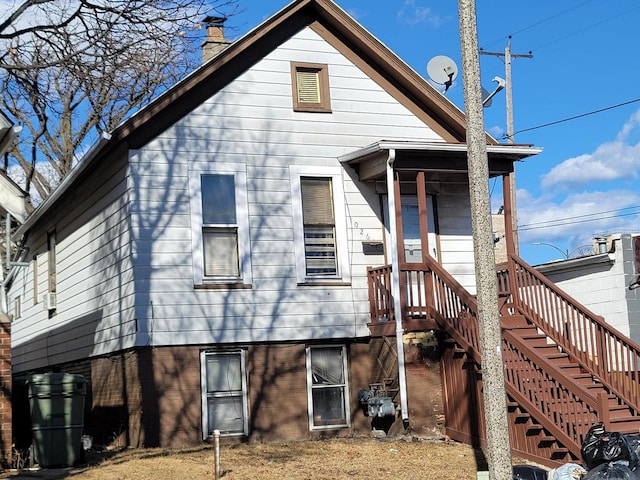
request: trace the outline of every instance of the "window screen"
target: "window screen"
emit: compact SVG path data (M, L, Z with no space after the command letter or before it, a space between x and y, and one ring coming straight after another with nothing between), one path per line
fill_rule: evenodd
M301 182L302 206L303 214L306 274L310 276L337 275L336 248L335 220L333 204L332 178L316 178L302 177Z

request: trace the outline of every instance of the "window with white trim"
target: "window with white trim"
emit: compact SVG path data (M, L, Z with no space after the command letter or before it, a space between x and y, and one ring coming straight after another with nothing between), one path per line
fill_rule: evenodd
M231 164L221 168L212 168L205 171L190 171L190 181L193 264L195 285L241 283L250 284L252 280L251 269L248 211L246 192L246 176L244 164Z
M202 413L203 439L210 438L215 430L220 431L221 435L229 436L238 435L246 435L248 431L247 391L244 352L240 351L226 352L212 352L202 351L201 356Z
M308 346L306 351L309 424L311 429L323 429L348 427L350 422L349 397L348 392L346 346Z
M298 283L331 282L350 282L347 245L345 206L341 172L340 168L290 166L292 192L294 229L294 239L296 254L296 269Z
M21 316L21 298L20 296L16 296L14 300L14 318L18 320Z
M55 229L47 233L47 243L48 265L48 289L49 293L57 293L57 274L56 251L56 234Z

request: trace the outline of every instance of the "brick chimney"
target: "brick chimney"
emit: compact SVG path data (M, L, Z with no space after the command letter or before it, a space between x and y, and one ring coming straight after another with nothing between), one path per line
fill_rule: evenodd
M206 37L202 44L202 62L205 63L210 59L229 45L232 42L224 37L224 22L226 21L226 17L217 17L207 16L203 21L206 27Z

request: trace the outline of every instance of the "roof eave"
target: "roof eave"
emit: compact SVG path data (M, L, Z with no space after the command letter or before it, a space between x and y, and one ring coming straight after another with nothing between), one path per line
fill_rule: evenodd
M422 142L399 141L380 141L363 148L354 151L337 158L342 163L353 163L370 156L375 155L381 152L393 150L398 151L419 151L432 152L436 151L455 153L466 153L468 149L468 145L464 143ZM490 144L486 146L487 154L505 154L510 156L517 160L521 160L530 156L536 155L542 152L542 148L529 145L500 144L494 145Z
M110 142L111 135L107 133L103 133L100 138L83 157L53 192L50 196L45 199L16 231L13 237L16 241L20 239L47 211L66 191L70 186L87 168L90 164L92 160L98 157L102 153L102 149Z

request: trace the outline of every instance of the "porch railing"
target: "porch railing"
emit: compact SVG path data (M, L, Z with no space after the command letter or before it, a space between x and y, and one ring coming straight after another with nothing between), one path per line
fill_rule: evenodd
M435 261L427 263L405 263L400 266L400 290L402 310L400 317L405 321L427 317L449 322L454 328L454 336L457 340L474 349L479 350L479 336L477 326L477 303L475 298ZM379 267L368 267L371 323L376 323L396 320L393 298L391 290L391 265Z
M580 364L637 412L640 412L640 386L638 375L640 364L640 346L606 323L603 318L590 311L558 288L545 277L517 256L510 255L507 264L501 265L498 271L498 285L500 297L509 298L510 306L516 313L524 316L543 331L566 352L578 360Z

